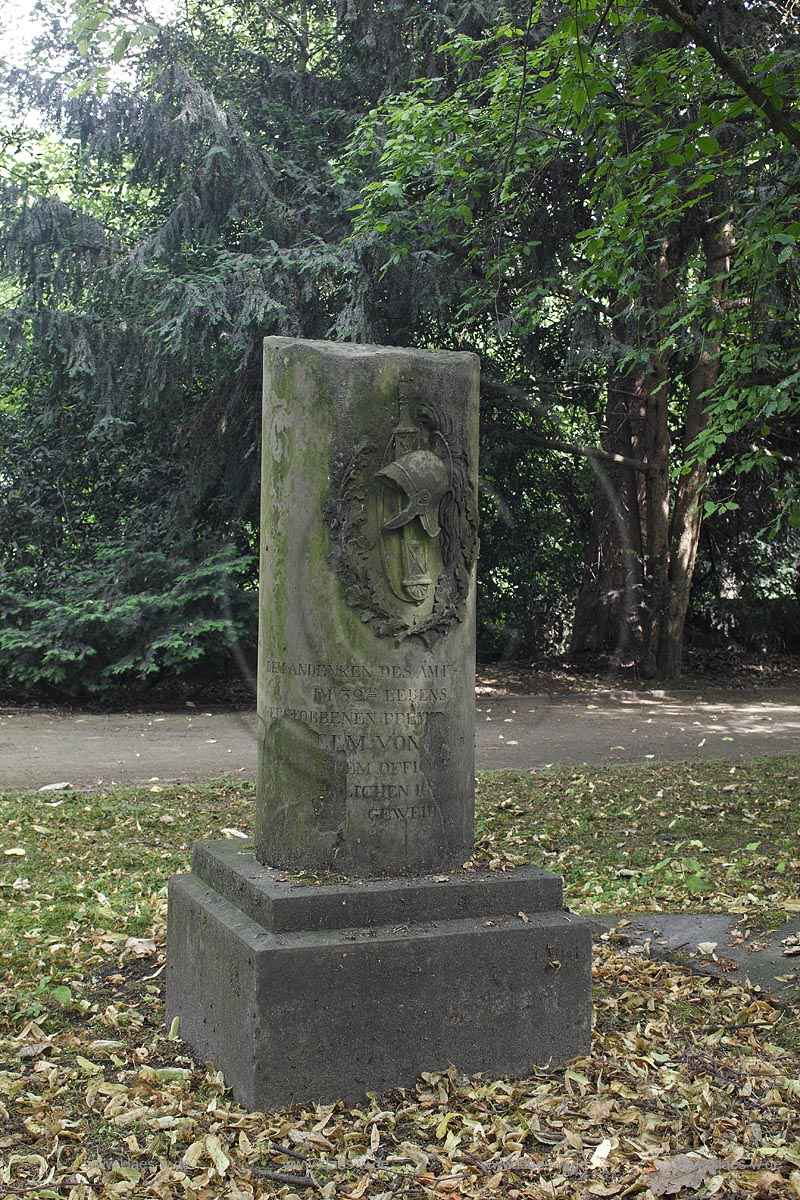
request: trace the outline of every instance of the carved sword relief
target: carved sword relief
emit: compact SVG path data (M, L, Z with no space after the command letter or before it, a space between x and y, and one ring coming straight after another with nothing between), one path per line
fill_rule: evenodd
M441 502L450 485L450 474L447 464L424 443L426 434L413 422L409 409L407 384L402 379L398 388L401 413L385 456L391 459L376 474L379 490L377 499L382 561L389 585L396 598L419 606L427 599L441 572L441 555L436 544L440 535L439 511Z

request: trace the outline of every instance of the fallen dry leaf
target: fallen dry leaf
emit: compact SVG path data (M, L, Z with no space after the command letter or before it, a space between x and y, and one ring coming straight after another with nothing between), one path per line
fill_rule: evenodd
M223 1150L217 1135L210 1134L205 1137L205 1148L214 1165L219 1176L224 1177L231 1165L231 1161Z
M722 1164L718 1158L703 1158L688 1154L681 1154L672 1158L655 1160L655 1170L647 1178L647 1184L655 1196L666 1196L677 1195L681 1190L689 1188L695 1190L701 1186L709 1177L714 1175Z
M147 957L155 953L156 949L156 944L154 938L142 938L128 937L124 944L126 950L132 951L136 958Z
M601 1141L591 1156L590 1161L590 1165L595 1168L599 1167L604 1165L612 1148L612 1144L610 1139L606 1138Z
M21 1060L36 1058L51 1053L54 1048L54 1042L47 1040L23 1046L18 1052L18 1056Z

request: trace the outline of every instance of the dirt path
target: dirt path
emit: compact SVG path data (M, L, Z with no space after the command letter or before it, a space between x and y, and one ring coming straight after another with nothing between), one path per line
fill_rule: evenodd
M644 692L584 693L579 695L479 697L476 732L477 762L480 769L542 769L553 764L636 762L651 760L736 759L780 755L800 750L800 688L764 692ZM151 781L187 781L229 774L253 778L256 758L256 717L251 709L203 709L187 707L180 711L148 711L107 714L57 710L0 708L0 788L38 788L62 781L80 787Z
M800 690L750 693L708 692L700 696L694 692L616 692L591 695L509 697L479 703L477 717L478 765L484 769L537 769L555 764L581 764L630 763L654 760L686 761L711 758L727 760L781 755L800 751Z

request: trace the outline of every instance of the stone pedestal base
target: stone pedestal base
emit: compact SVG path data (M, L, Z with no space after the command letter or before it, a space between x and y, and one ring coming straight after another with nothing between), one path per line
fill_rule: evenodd
M199 1056L221 1068L237 1099L250 1109L275 1109L299 1101L359 1100L367 1092L412 1084L421 1071L447 1068L452 1063L467 1073L525 1074L535 1065L557 1064L590 1050L591 936L589 921L563 912L560 878L534 867L321 886L297 883L284 873L259 865L246 841L202 842L195 847L193 872L170 880L167 967L167 1022L180 1017L179 1034Z

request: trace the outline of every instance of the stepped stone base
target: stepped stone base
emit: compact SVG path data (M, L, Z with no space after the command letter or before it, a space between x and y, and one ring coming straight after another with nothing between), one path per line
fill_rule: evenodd
M468 1073L525 1075L534 1065L554 1065L589 1051L591 1007L591 927L588 921L562 911L561 878L536 868L362 881L333 886L302 883L257 862L247 841L200 842L195 848L192 873L170 879L167 966L167 1022L180 1017L179 1033L201 1059L215 1062L239 1101L250 1109L272 1110L299 1101L359 1100L367 1092L412 1084L421 1071L447 1068L451 1063Z

